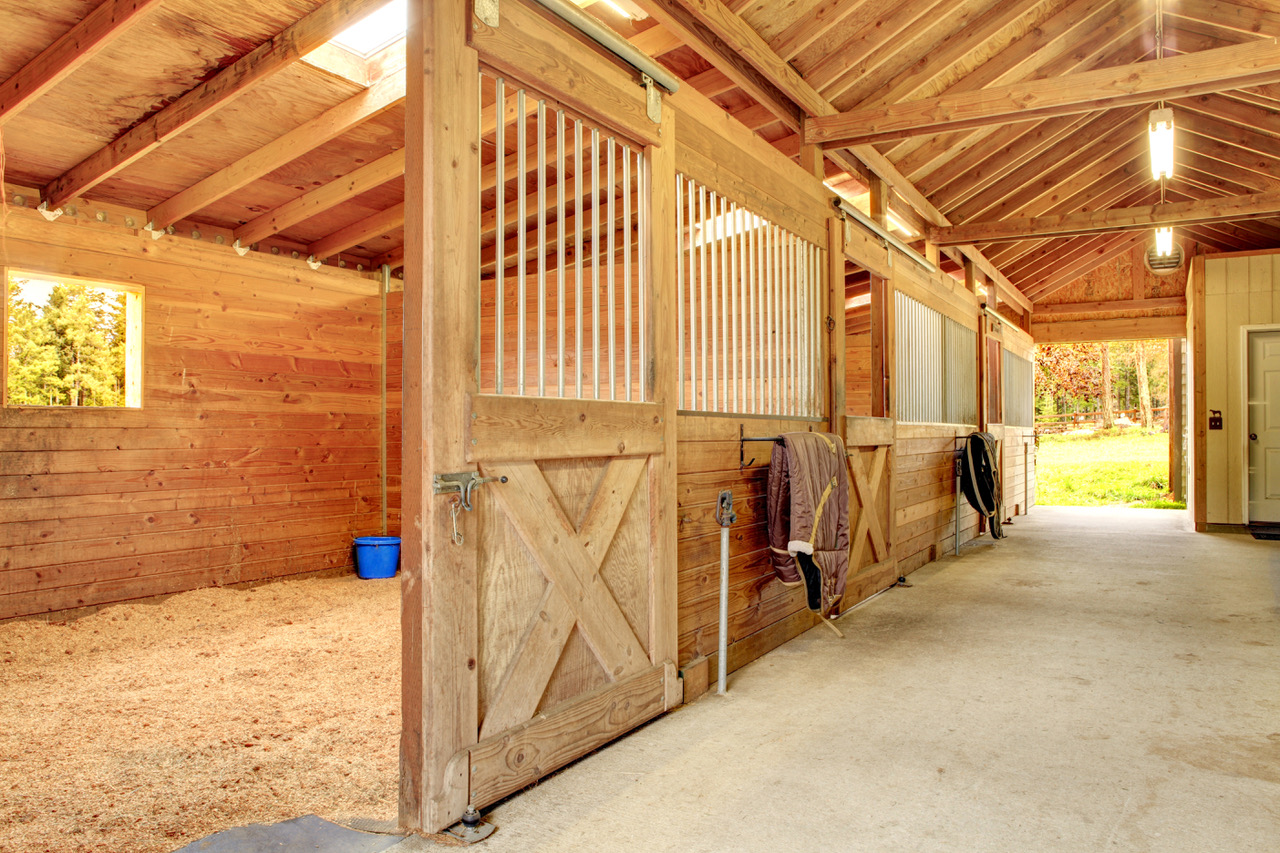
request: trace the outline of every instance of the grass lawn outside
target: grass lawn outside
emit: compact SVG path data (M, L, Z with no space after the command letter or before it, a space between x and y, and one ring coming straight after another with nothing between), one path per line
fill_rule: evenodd
M1128 505L1134 507L1184 509L1186 503L1170 499L1168 478L1168 434L1162 433L1145 434L1139 428L1101 431L1085 435L1043 435L1039 439L1036 461L1036 502L1041 505L1078 506Z

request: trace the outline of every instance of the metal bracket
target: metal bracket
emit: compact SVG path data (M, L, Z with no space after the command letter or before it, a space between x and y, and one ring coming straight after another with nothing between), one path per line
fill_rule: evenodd
M500 24L500 17L499 0L473 0L474 13L479 20L489 27L497 28Z
M458 493L461 500L461 509L471 512L474 508L470 497L475 487L482 484L496 481L505 484L508 480L506 476L481 478L476 472L462 472L450 474L438 474L433 476L433 494L443 494Z
M732 490L724 490L719 493L717 507L715 513L715 517L718 524L722 527L730 527L737 519L737 515L733 508L733 494Z
M306 260L306 265L312 270L318 270L323 263L321 259L316 259L314 255L310 255Z
M232 245L233 250L240 256L243 257L247 255L251 248L247 246L242 246L240 240L237 238Z
M445 830L446 834L459 840L468 845L476 843L490 836L495 830L495 826L483 821L475 807L469 804L460 822Z
M641 73L641 81L646 90L646 105L648 118L656 124L661 124L662 118L662 95L660 90L652 77L645 73Z
M65 213L61 207L51 211L49 210L47 201L42 201L37 208L38 212L48 221L53 222Z

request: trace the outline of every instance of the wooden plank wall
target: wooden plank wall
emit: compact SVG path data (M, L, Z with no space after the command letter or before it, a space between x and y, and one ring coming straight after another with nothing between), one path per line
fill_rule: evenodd
M786 588L776 578L768 561L766 506L767 471L772 445L752 442L746 445L746 467L739 469L739 426L747 436L771 436L787 431L826 430L824 422L683 414L679 416L678 497L678 603L679 665L686 670L686 701L690 701L706 689L708 675L717 669L720 539L720 528L714 517L719 491L732 488L737 519L730 533L729 671L737 669L816 625L818 619L806 608L803 587ZM897 574L891 560L875 560L869 543L857 565L850 569L842 610L893 584ZM875 497L882 528L887 530L888 488L882 486ZM875 448L850 446L851 452L859 452L870 471ZM851 486L851 529L856 525L859 508Z
M1203 479L1204 502L1196 508L1196 525L1216 524L1236 526L1246 524L1245 490L1247 415L1243 401L1245 381L1241 326L1280 323L1280 251L1204 256L1203 306L1197 306L1194 313L1204 318L1195 331L1195 358L1203 363L1203 408L1192 415L1197 432L1197 449L1204 447L1203 464L1196 466L1196 476ZM1209 409L1223 412L1223 430L1205 430Z
M1035 445L1033 428L1010 426L996 427L1000 436L1003 496L1005 509L1004 516L1010 518L1026 514L1029 508L1035 504Z
M944 555L953 553L955 545L955 494L954 451L960 445L957 440L970 434L975 428L967 425L899 423L896 431L895 483L897 555L899 573L904 575ZM961 495L960 530L961 544L978 536L978 515Z
M870 304L846 311L846 415L868 417L872 415L871 323Z
M143 409L0 409L0 542L0 618L62 610L195 588L350 566L353 535L380 532L379 440L380 310L377 281L334 270L309 271L299 262L236 255L169 238L154 242L121 229L43 222L32 213L9 211L0 261L19 269L144 285Z
M786 588L776 579L768 561L766 498L767 473L772 444L751 442L745 448L747 467L739 468L739 426L747 436L772 436L789 431L826 430L825 424L811 421L745 417L741 418L680 414L678 422L679 443L677 484L679 665L683 667L698 658L710 658L718 647L720 528L714 517L718 495L723 489L732 489L737 520L730 532L730 595L729 616L730 670L744 664L817 624L805 606L803 588Z

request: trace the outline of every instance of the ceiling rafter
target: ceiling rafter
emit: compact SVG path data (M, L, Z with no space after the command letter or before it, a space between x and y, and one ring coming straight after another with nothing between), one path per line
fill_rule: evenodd
M947 94L1041 78L1055 77L1073 72L1128 62L1144 53L1134 35L1137 25L1123 13L1122 0L1110 0L1099 9L1096 0L1084 0L1066 7L1056 15L943 92ZM889 150L889 154L913 180L921 178L920 186L927 187L929 173L948 164L954 151L980 147L984 140L1028 124L990 127L944 134L934 137L918 137L900 142ZM1079 42L1072 36L1087 34L1089 49L1083 53L1072 47Z
M762 39L739 18L717 2L713 14L706 13L709 4L695 10L676 0L636 0L639 6L737 84L745 93L769 109L778 118L794 130L799 130L804 105L797 105L758 64L762 58L759 50L747 57L737 44L726 42L722 33L729 32L735 38L748 42L752 37L768 50ZM794 70L777 59L776 64L794 75ZM737 22L736 26L727 23L730 18ZM712 19L719 24L713 28Z
M875 14L874 10L867 11L866 5L848 0L825 0L807 14L800 17L769 42L774 51L784 60L789 61L855 13L862 15ZM884 2L880 5L890 6L890 2Z
M818 92L824 92L852 68L861 68L869 64L882 42L895 40L927 14L932 3L905 3L900 0L873 0L875 6L856 17L855 24L862 24L859 28L836 44L828 46L815 44L813 52L823 57L804 70L804 76Z
M405 206L403 202L338 230L310 244L307 250L312 257L319 259L327 258L401 227L405 219Z
M330 0L318 8L204 82L190 90L173 103L139 123L44 187L42 195L51 208L91 189L245 92L252 86L288 66L342 31L353 22L384 4L386 0Z
M321 213L381 185L404 175L406 159L405 149L401 148L261 215L236 229L233 236L243 246L247 246Z
M211 204L328 142L368 120L403 102L405 95L405 77L401 73L390 76L224 168L152 208L148 213L153 229L160 230Z
M1280 80L1280 41L1272 39L1113 68L1098 69L1064 76L891 105L880 109L856 110L835 116L819 116L805 126L805 141L827 147L845 147L1015 121L1028 121L1093 110L1142 104Z
M1027 295L1035 302L1121 255L1145 239L1142 235L1126 233L1118 235L1110 235L1092 240L1071 257L1062 260L1053 272L1044 277L1033 287L1028 289Z
M941 246L975 242L985 243L1014 241L1032 237L1059 237L1108 232L1142 230L1160 227L1261 218L1280 215L1280 192L1270 192L1187 202L1159 204L1140 207L1114 208L1068 215L1031 217L990 222L970 222L947 228L930 229L931 240Z
M788 64L782 61L753 29L717 0L670 0L638 0L639 5L665 25L693 40L690 45L732 79L743 78L753 82L759 74L789 103L808 116L835 114L835 108L828 102ZM888 182L911 206L935 224L950 224L944 215L897 170L890 161L869 145L852 149L852 154ZM1007 297L1027 310L1031 304L984 258L975 246L961 247L965 254L985 266L997 285L1008 289ZM756 74L745 74L741 66L745 62ZM793 126L791 130L800 130L799 122ZM733 56L726 55L725 50L733 50Z
M921 91L939 76L1026 13L1023 4L988 0L965 0L943 15L922 24L915 33L905 35L902 41L893 45L894 56L860 77L847 77L824 91L824 95L839 109L851 106L881 106L921 96Z
M1002 219L1014 215L1034 215L1027 212L1034 207L1043 208L1062 200L1054 194L1077 186L1085 186L1110 174L1119 166L1146 152L1146 139L1112 133L1116 128L1126 122L1113 114L1105 114L1080 132L1093 141L1083 145L1071 138L1063 140L994 183L991 187L952 210L952 215L962 222L981 217L987 219Z
M1271 11L1261 8L1211 0L1178 0L1177 4L1172 2L1166 11L1168 15L1231 29L1247 35L1267 34L1280 35L1280 12Z
M1157 198L1158 189L1153 186L1145 162L1132 161L1117 168L1112 174L1090 186L1081 188L1078 192L1055 207L1049 213L1064 213L1150 203ZM1020 263L1033 256L1046 256L1062 245L1061 241L1050 239L1033 239L1021 242L992 245L987 249L993 259L1004 268Z
M24 108L91 59L149 13L160 5L161 0L106 0L24 66L0 83L0 128Z

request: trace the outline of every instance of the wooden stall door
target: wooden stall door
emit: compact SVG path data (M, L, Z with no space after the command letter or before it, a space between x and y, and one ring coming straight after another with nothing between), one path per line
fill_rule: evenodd
M470 750L470 800L477 808L502 798L669 708L677 682L670 634L674 567L666 557L663 504L667 501L663 480L665 419L660 404L480 396L472 401L470 442L481 476L499 478L477 489L479 637L479 743Z

